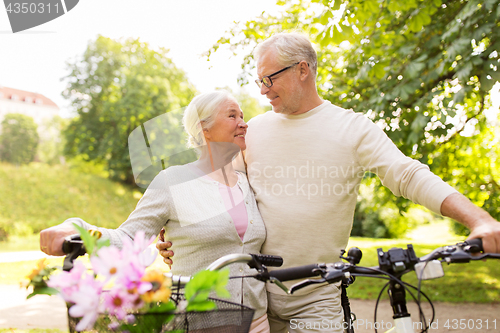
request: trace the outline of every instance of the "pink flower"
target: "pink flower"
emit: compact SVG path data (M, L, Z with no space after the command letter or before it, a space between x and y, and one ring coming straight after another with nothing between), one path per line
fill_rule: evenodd
M143 251L154 241L155 237L154 235L149 239L150 240L146 239L144 231L140 230L139 230L134 237L133 243L129 238L125 237L123 239L123 249L136 254L140 253Z
M152 264L156 258L157 254L157 251L148 247L154 240L155 236L153 235L149 240L145 238L145 233L142 231L138 231L135 236L133 242L128 238L123 238L123 249L122 251L123 255L129 257L133 261L144 267L146 267Z
M82 276L87 269L84 264L80 261L75 261L74 266L68 273L64 271L57 275L52 275L47 282L48 286L59 290L64 300L68 301L73 293L78 290L78 286L82 277Z
M119 320L123 320L127 315L127 310L132 309L132 303L138 296L134 298L125 290L120 287L118 288L114 288L107 292L103 293L104 299L104 303L103 303L105 311L111 315L115 315Z
M129 264L127 257L122 256L122 252L117 248L113 246L105 247L98 250L97 255L90 258L91 263L94 270L97 274L101 274L107 278L108 280L114 277L118 277L122 274L122 270Z
M99 315L100 303L100 296L102 289L102 284L99 282L94 280L92 276L88 275L80 281L79 288L71 296L71 300L74 304L69 310L69 314L73 317L82 317L82 318L75 328L78 331L87 330L92 328Z

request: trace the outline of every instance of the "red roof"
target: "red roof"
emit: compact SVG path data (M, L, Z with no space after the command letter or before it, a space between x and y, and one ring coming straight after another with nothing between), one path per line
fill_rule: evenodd
M38 104L60 108L53 101L41 94L30 92L12 88L4 87L0 86L0 99L6 99L20 102Z

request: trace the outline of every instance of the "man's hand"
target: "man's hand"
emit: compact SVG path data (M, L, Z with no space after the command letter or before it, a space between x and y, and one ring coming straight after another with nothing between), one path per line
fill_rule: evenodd
M62 224L45 229L40 232L40 247L41 251L49 255L60 256L66 255L62 250L62 245L65 237L71 235L79 233L71 224L67 224Z
M450 217L463 224L471 230L471 233L468 238L469 239L481 238L483 242L483 246L484 252L493 253L500 253L500 223L494 219L485 211L475 205L463 195L456 193L448 196L443 202L441 207L441 211L444 216Z
M482 238L484 252L493 253L500 253L500 223L492 218L490 220L486 220L478 224L478 226L471 228L471 232L468 239Z
M174 261L170 258L174 256L174 252L170 250L168 250L172 245L173 244L169 241L165 241L164 237L165 231L164 227L162 228L159 235L158 242L157 241L156 247L159 251L160 255L164 258L163 260L170 268Z

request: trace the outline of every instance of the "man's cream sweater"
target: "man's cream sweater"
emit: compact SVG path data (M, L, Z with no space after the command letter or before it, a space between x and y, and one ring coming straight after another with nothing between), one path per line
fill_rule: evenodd
M340 108L326 101L313 110L299 115L282 115L271 111L250 120L246 139L247 147L245 156L249 181L255 193L259 209L266 225L267 237L262 249L263 253L283 256L284 260L283 268L314 263L325 263L339 261L340 250L346 247L352 226L359 185L366 171L371 171L379 176L383 184L397 196L403 196L440 214L440 205L446 197L456 191L432 173L427 166L402 154L384 132L362 114ZM268 285L268 291L283 293L274 285Z

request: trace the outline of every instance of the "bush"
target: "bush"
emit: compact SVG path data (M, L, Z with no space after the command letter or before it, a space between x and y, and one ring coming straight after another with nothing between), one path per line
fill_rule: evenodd
M461 224L455 221L451 221L451 230L458 236L467 236L470 234L470 230L468 228Z
M37 126L32 117L20 114L12 113L11 114L7 114L2 122L2 133L0 136L0 156L1 160L17 165L22 164L27 164L33 161L36 154L39 138L37 130Z
M387 189L387 193L376 187L378 180L373 178L365 178L360 187L359 196L355 211L351 236L355 236L377 238L396 238L403 237L406 233L417 225L433 219L432 214L423 210L421 207L405 199L394 197ZM404 204L405 209L398 209ZM403 204L397 202L404 200Z
M59 164L64 162L63 153L65 142L64 138L61 133L67 125L69 121L68 119L64 119L59 116L55 116L45 120L43 124L43 128L44 134L40 139L37 152L37 160L43 163L46 163L50 165Z

